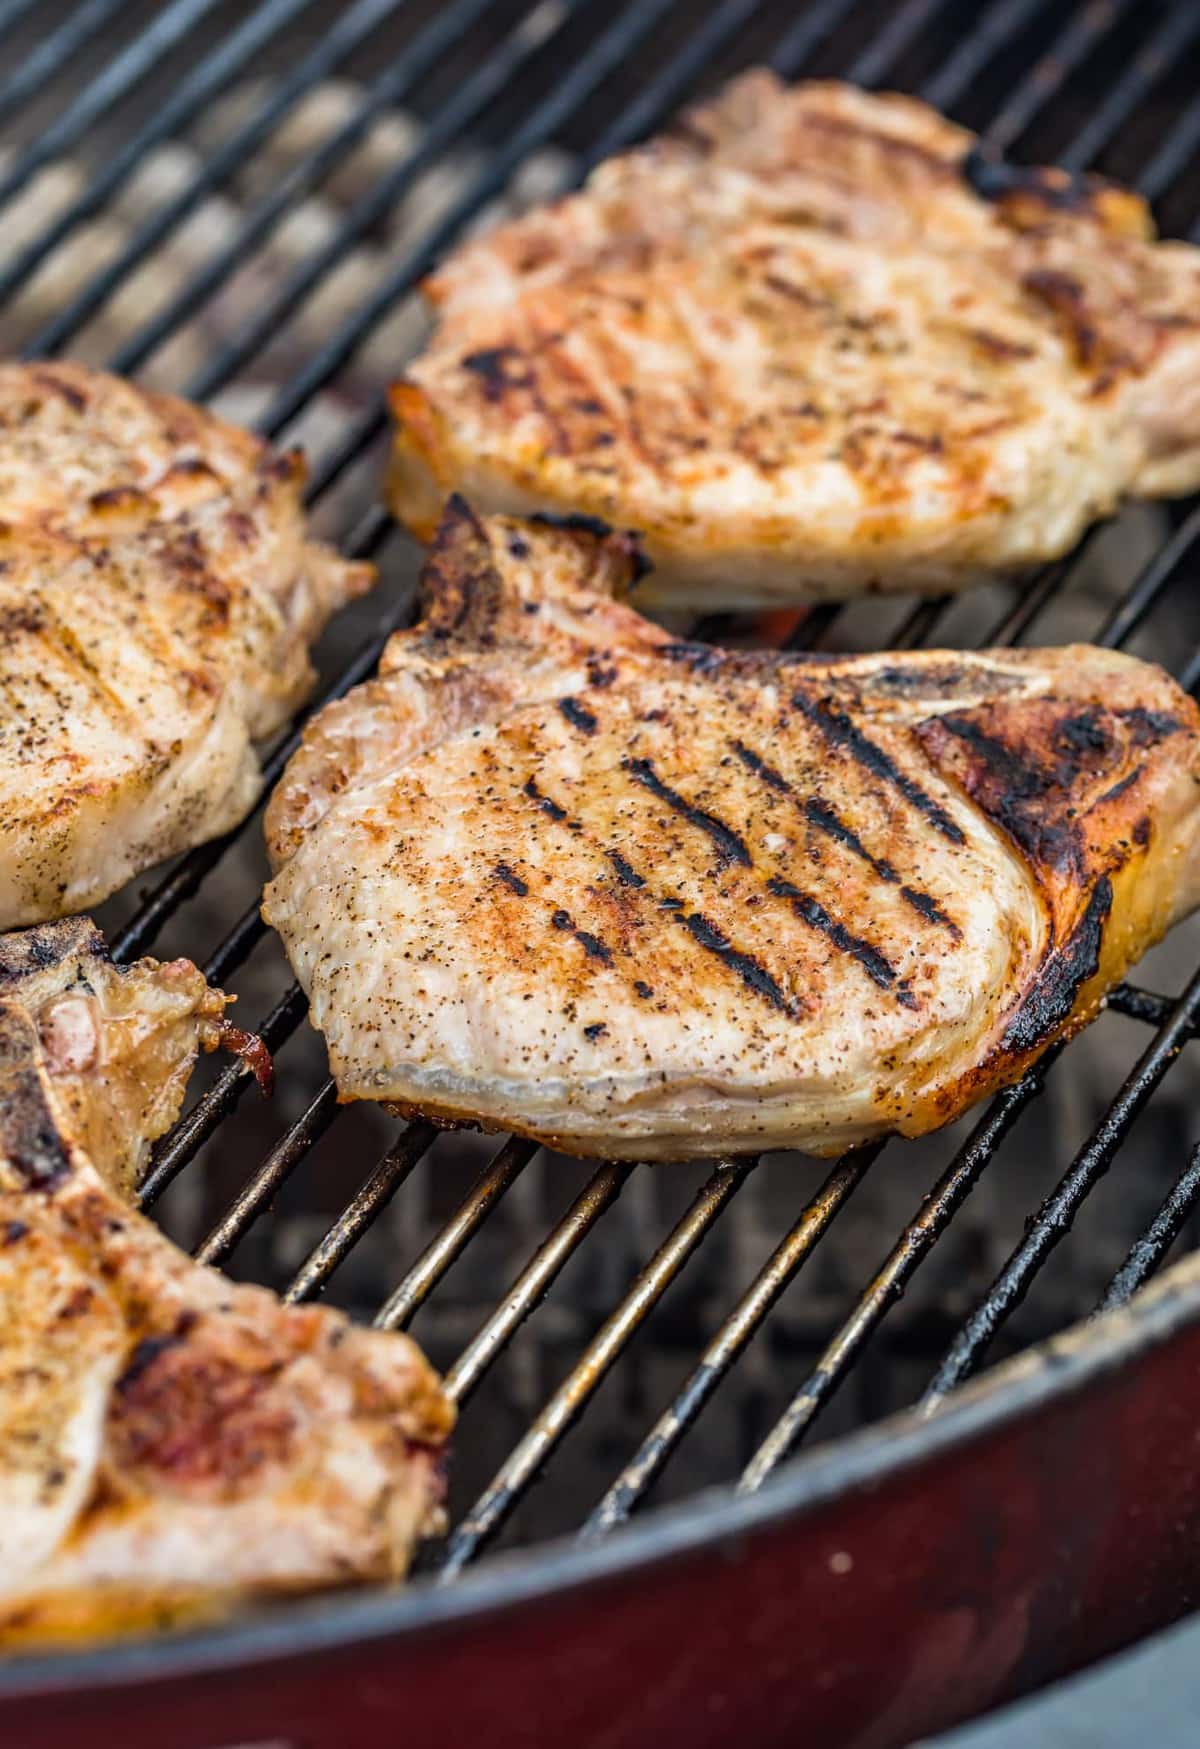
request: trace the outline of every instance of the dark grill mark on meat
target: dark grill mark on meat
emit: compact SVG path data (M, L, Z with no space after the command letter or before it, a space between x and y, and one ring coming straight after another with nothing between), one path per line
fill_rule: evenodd
M1047 307L1064 325L1078 364L1086 369L1100 363L1103 348L1100 337L1094 324L1087 315L1087 294L1081 282L1071 275L1048 268L1034 270L1022 276L1021 288Z
M569 912L562 908L558 908L553 913L550 920L553 928L564 933L571 933L576 941L582 946L587 956L604 964L611 964L613 959L611 951L603 941L590 931L576 927L574 921Z
M606 1024L602 1022L587 1024L583 1029L583 1035L589 1042L593 1042L607 1034L608 1029Z
M945 837L955 844L966 843L963 832L942 806L917 783L899 770L889 755L858 728L847 714L798 690L793 696L793 703L819 730L830 744L844 748L864 770L893 787Z
M1096 884L1083 917L1064 943L1057 947L1044 962L1026 998L1003 1036L1001 1048L1014 1053L1028 1051L1043 1044L1069 1017L1081 987L1097 972L1104 928L1112 905L1112 885L1105 875Z
M889 861L874 856L851 827L844 822L832 807L817 798L810 798L802 804L789 781L745 744L736 739L730 744L747 768L777 792L788 795L804 812L811 825L848 849L866 863L879 878L888 884L899 885L902 899L927 920L947 928L957 939L961 937L958 926L947 916L930 896L908 885L901 885L901 877Z
M645 879L636 872L628 862L619 852L609 851L609 858L621 884L630 888L640 888L645 886Z
M644 1000L648 1000L653 996L654 992L653 988L643 980L639 979L634 981L634 988L637 995Z
M1144 768L1139 765L1132 770L1099 797L1098 806L1118 799L1136 782L1142 774Z
M1106 751L1109 745L1109 738L1095 710L1086 710L1074 716L1063 719L1059 726L1057 739L1064 748L1077 753Z
M834 946L857 961L876 984L894 994L904 1007L917 1007L916 999L899 977L894 967L872 944L855 935L829 914L819 902L784 879L775 877L768 884L770 892L789 901L796 914L811 927L823 934Z
M141 1379L161 1354L179 1345L183 1338L181 1333L172 1332L142 1339L135 1345L125 1369L116 1381L116 1391L124 1395Z
M706 644L681 641L659 645L657 653L671 661L688 667L695 673L709 674L720 670L724 660L724 652Z
M677 813L709 836L716 846L723 863L736 862L745 868L753 865L748 848L738 834L715 816L692 804L658 777L651 760L647 758L623 759L623 767L634 779Z
M558 700L558 708L567 721L587 735L593 735L597 728L597 718L592 712L570 696Z
M1123 721L1129 726L1131 738L1137 747L1150 747L1183 730L1184 726L1178 719L1166 713L1151 711L1141 707L1136 707L1120 713Z
M480 350L463 356L460 362L463 368L480 379L486 399L493 404L503 400L508 389L529 386L529 368L519 349L507 346Z
M785 778L759 755L740 740L735 738L731 743L732 748L747 769L773 789L780 793L792 795L792 787Z
M987 733L970 717L949 713L937 719L946 731L970 747L1005 791L1007 802L1027 800L1043 795L1050 786L1052 778L996 737Z
M679 919L699 945L713 954L735 973L746 986L781 1011L794 1015L795 1008L773 976L753 957L735 948L717 927L699 912L680 914Z
M494 871L497 878L515 894L520 897L526 896L529 890L527 883L516 874L507 863L498 862Z
M28 1234L29 1228L27 1224L19 1220L9 1220L5 1225L2 1238L0 1244L6 1247L16 1244Z
M582 929L574 930L575 938L583 947L588 956L604 963L611 963L612 957L610 950L600 939L590 932Z
M591 687L597 689L604 689L612 686L618 677L618 668L612 664L606 664L590 658L588 664L588 682Z
M535 780L531 778L523 786L525 795L535 803L551 820L560 821L566 819L566 810L541 792Z

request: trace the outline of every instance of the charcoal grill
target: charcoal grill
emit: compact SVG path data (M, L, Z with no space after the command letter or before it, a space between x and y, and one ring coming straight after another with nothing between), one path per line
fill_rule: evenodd
M1200 1163L1193 1040L1200 996L1200 934L1185 927L1143 969L1172 991L1123 986L1091 1032L940 1139L856 1150L829 1167L794 1158L660 1169L548 1159L527 1142L452 1135L337 1106L297 990L257 915L258 817L104 910L115 955L186 950L231 989L279 1059L280 1096L263 1106L243 1065L218 1067L155 1158L142 1196L199 1255L301 1299L325 1293L390 1329L415 1326L463 1409L448 1532L405 1591L325 1598L256 1614L220 1631L11 1663L0 1670L0 1741L48 1748L106 1737L131 1745L372 1745L394 1739L519 1745L900 1744L1059 1676L1196 1607L1200 1597L1200 1256L1166 1257L1195 1243ZM915 91L982 132L989 151L1119 175L1155 201L1165 231L1200 240L1200 8L1133 0L864 0L540 0L299 0L40 3L0 0L0 82L3 344L32 357L69 351L249 416L270 438L309 440L313 515L353 555L378 560L382 587L343 619L324 649L325 699L369 674L389 632L411 615L416 553L375 502L386 432L380 390L415 335L414 285L454 240L505 202L568 183L729 73L751 62ZM1158 656L1192 689L1200 680L1194 577L1200 505L1133 510L1030 579L964 598L707 622L701 632L737 642L768 635L797 647L1004 643L1077 636ZM295 743L298 724L265 761L274 780ZM329 301L350 262L354 286Z

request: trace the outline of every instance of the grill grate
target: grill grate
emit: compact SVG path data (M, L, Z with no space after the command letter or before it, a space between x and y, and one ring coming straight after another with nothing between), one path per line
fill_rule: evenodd
M813 0L801 7L764 0L636 0L613 12L593 0L460 0L443 8L367 0L342 8L312 0L264 0L249 10L212 0L179 0L151 11L119 42L121 9L101 0L55 8L8 0L0 25L26 52L0 87L0 123L18 124L30 105L51 115L0 168L0 212L43 170L116 127L116 144L71 201L18 248L0 272L0 301L16 299L79 230L107 210L163 144L184 138L232 83L267 68L256 105L45 319L15 337L27 356L47 356L87 340L90 325L331 76L370 73L341 122L242 213L231 235L126 336L108 363L126 373L145 372L227 290L401 100L422 112L414 142L261 297L180 391L207 399L256 381L261 358L358 245L375 236L430 171L483 145L451 199L397 249L374 285L272 392L257 423L266 436L283 437L340 388L346 368L442 253L498 199L528 160L550 144L570 147L572 176L661 123L681 101L755 58L790 76L812 72L911 89L979 128L989 148L1122 174L1163 205L1177 230L1200 238L1197 190L1184 175L1200 155L1200 102L1181 73L1200 32L1200 10L1167 3L925 0ZM856 1211L877 1194L879 1145L844 1156L794 1219L758 1196L767 1165L718 1162L645 1264L644 1233L665 1194L664 1172L611 1163L592 1170L548 1232L542 1214L548 1177L569 1187L571 1169L510 1138L488 1158L421 1121L402 1126L334 1219L306 1213L284 1291L294 1301L324 1291L394 1200L411 1265L376 1314L378 1325L404 1329L422 1312L460 1405L508 1358L530 1423L434 1560L452 1578L498 1533L626 1353L654 1310L675 1309L703 1242L753 1210L734 1235L732 1265L706 1280L676 1348L701 1357L672 1367L666 1408L647 1407L635 1373L602 1442L611 1480L589 1517L575 1490L569 1522L598 1538L642 1505L716 1393L752 1365L746 1438L719 1474L751 1491L793 1450L862 1364L883 1324L1042 1090L1063 1053L1057 1050L983 1112L939 1174L933 1147L890 1148L901 1195L931 1159L933 1184L875 1269L872 1249L852 1243L857 1283L812 1292L807 1339L787 1352L786 1407L768 1413L772 1316L801 1271L817 1276L853 1197ZM927 1307L941 1364L898 1395L931 1408L980 1364L1061 1242L1198 1025L1200 972L1178 999L1127 986L1112 997L1111 1012L1155 1029L1152 1041L999 1270L986 1256L974 1273L986 1289L973 1309L949 1292ZM340 1110L331 1083L314 1074L301 1109L222 1208L213 1195L228 1175L209 1147L206 1173L184 1171L214 1139L226 1157L249 1158L234 1116L253 1077L237 1062L224 1067L157 1151L142 1196L150 1207L179 1179L203 1260L222 1263L252 1239L275 1201L296 1203L294 1175L311 1169L317 1208L383 1120ZM315 453L308 498L353 555L380 558L385 578L360 643L329 676L320 704L364 678L411 606L393 578L412 552L357 479L378 463L385 413L348 395L335 436ZM170 929L188 952L204 905L234 917L204 967L215 981L258 977L268 945L252 891L226 904L240 858L254 878L252 822L183 858L133 905L112 907L110 936L118 959L133 959ZM1148 635L1152 616L1174 615L1158 642L1184 654L1182 683L1200 684L1200 658L1178 587L1200 544L1200 506L1141 514L1141 556L1122 560L1128 582L1107 613L1092 603L1091 636L1114 649ZM1081 580L1115 532L1106 529L1017 589L983 590L975 602L919 601L890 633L868 626L872 643L1020 642L1084 592ZM1161 1263L1200 1200L1200 1147L1137 1237L1102 1299L1117 1305ZM437 1321L442 1281L466 1253L473 1260L505 1221L489 1270L510 1283L471 1335L474 1302ZM808 648L856 638L854 609L797 613L785 641ZM300 1030L306 1007L296 985L279 984L257 1029L276 1052ZM437 1174L418 1170L435 1146L459 1146L458 1174L478 1170L458 1204L439 1208ZM563 1269L593 1272L574 1319L548 1293ZM623 1196L631 1217L610 1246L589 1238ZM101 40L110 50L71 97L59 91ZM299 725L265 759L269 788L295 745ZM1091 1308L1079 1283L1055 1304L1058 1321ZM466 1415L460 1445L487 1451L481 1416ZM313 1165L348 1130L367 1139L338 1145L332 1174ZM545 1352L517 1340L538 1308ZM146 118L125 129L124 109L146 88ZM748 629L727 616L700 629L737 638ZM667 1168L672 1194L696 1182L686 1169ZM804 1184L806 1168L790 1161L777 1183ZM647 1421L652 1428L621 1468L622 1456Z

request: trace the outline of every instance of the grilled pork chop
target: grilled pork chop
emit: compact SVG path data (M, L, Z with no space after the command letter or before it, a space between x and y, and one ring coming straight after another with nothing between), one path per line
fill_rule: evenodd
M740 78L661 139L600 166L581 192L466 243L425 286L439 319L433 341L392 392L400 427L390 497L397 514L427 539L447 491L460 489L482 510L580 512L640 531L654 567L640 601L741 607L880 589L945 590L1063 553L1125 494L1179 494L1200 484L1200 250L1154 240L1150 212L1139 198L1094 180L998 167L980 158L974 137L915 100L822 83L786 87L762 70Z
M187 1258L113 1188L131 1184L141 1147L175 1111L197 1039L223 1003L185 963L114 973L80 920L0 941L0 1647L83 1639L209 1617L253 1596L402 1575L414 1541L438 1518L439 1458L454 1414L418 1350L407 1338L355 1330L338 1312L285 1306L264 1290L236 1285Z
M150 1146L177 1118L198 1048L213 1049L230 1030L221 1017L230 998L208 986L201 972L186 958L164 964L147 958L124 970L113 965L99 930L87 918L77 917L0 936L0 1003L17 1004L37 1031L44 1069L71 1133L104 1181L130 1200L147 1162Z
M845 656L733 654L672 638L605 594L627 586L635 563L628 541L503 518L481 520L453 501L426 570L427 618L391 640L379 675L314 720L268 806L268 843L276 873L264 900L325 1036L341 1095L517 1131L577 1153L664 1159L788 1146L826 1154L892 1130L914 1136L948 1121L1095 1015L1107 988L1200 897L1200 712L1159 669L1095 648Z
M298 453L274 454L256 439L187 404L71 364L0 365L0 929L80 910L153 863L232 827L253 804L261 784L255 746L282 724L313 681L307 650L334 609L370 583L370 567L348 564L306 537L300 493L304 468Z

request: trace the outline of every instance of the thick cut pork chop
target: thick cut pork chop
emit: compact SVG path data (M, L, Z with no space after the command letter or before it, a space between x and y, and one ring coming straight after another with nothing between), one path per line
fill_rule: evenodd
M252 1597L402 1575L415 1540L437 1520L442 1489L439 1460L454 1414L431 1371L408 1338L356 1330L336 1311L285 1306L261 1288L238 1286L187 1258L118 1193L132 1182L141 1146L174 1114L197 1039L223 1002L185 962L114 972L80 919L0 940L0 1648L91 1638L210 1617Z
M318 715L270 803L267 826L276 873L265 900L324 1034L341 1094L521 1131L577 1153L669 1158L792 1145L825 1154L891 1130L913 1136L948 1121L1094 1015L1108 986L1198 898L1200 712L1152 665L1093 649L823 657L728 653L671 638L601 592L627 585L633 567L627 542L502 518L480 521L458 500L448 508L427 572L428 618L390 642L380 677Z
M427 538L447 491L462 490L481 510L580 512L640 531L655 568L639 600L735 607L897 588L939 592L1063 553L1125 494L1179 494L1200 484L1200 250L1156 241L1142 200L1099 182L987 164L971 135L915 100L822 83L786 87L763 70L745 75L652 144L601 165L581 192L469 241L426 284L439 321L431 343L392 392L400 427L390 497L399 516Z
M368 585L372 572L307 539L301 500L303 465L298 453L275 454L256 439L187 404L71 364L0 365L0 928L81 910L155 862L232 827L253 804L261 784L255 745L279 728L313 681L307 650L334 609Z

